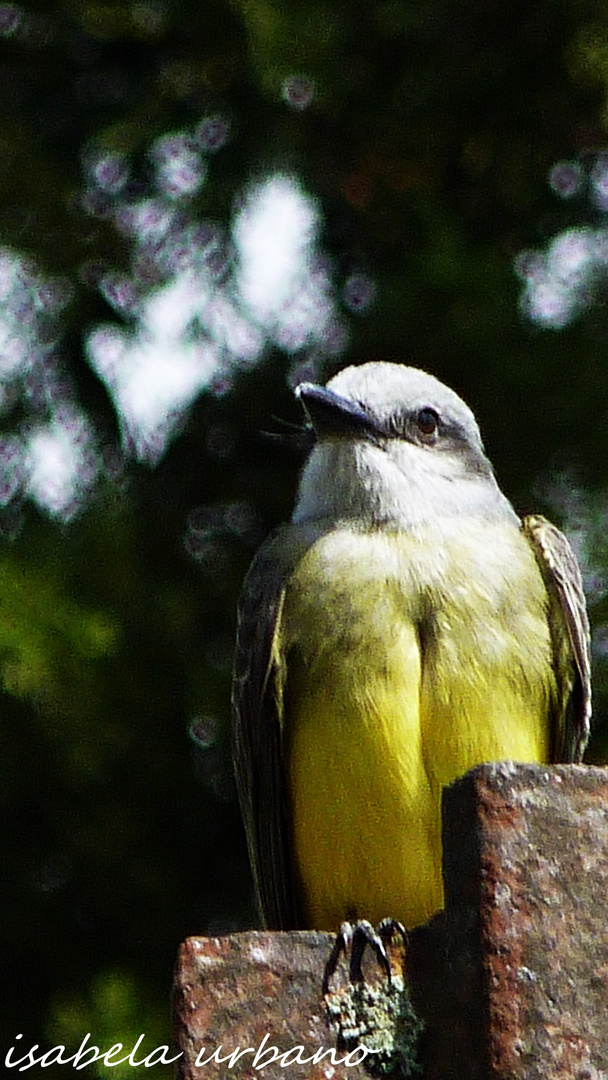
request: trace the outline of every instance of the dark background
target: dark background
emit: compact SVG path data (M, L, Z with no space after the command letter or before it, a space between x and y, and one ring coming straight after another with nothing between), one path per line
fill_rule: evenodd
M595 634L596 732L589 760L602 760L608 640L606 591L608 320L606 307L608 12L600 0L510 3L487 0L317 0L151 0L142 3L68 1L0 5L0 569L2 1006L1 1057L23 1031L23 1047L66 1043L73 1054L87 1031L103 1049L146 1033L146 1052L169 1039L168 993L177 945L188 934L213 934L254 925L251 885L228 755L229 682L236 599L250 556L269 530L289 515L301 456L287 426L302 421L291 390L302 376L324 379L346 363L381 358L421 365L451 384L474 408L501 483L520 512L544 511L569 532L583 564ZM243 245L240 229L268 194L310 215L308 237L285 297L276 286L257 309L242 289ZM259 228L251 265L261 282L289 228L270 213ZM163 406L163 384L178 379L185 363L195 365L191 391ZM129 410L149 395L156 423L139 427ZM67 488L55 451L65 447L74 470ZM115 389L135 355L132 390Z

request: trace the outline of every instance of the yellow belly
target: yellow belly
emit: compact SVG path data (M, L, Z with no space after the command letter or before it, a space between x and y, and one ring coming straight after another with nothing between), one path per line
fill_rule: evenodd
M327 535L308 551L290 582L283 617L282 644L287 660L285 699L293 841L308 926L333 930L345 917L364 917L376 922L390 914L411 927L422 922L442 907L440 804L442 787L477 763L494 760L544 761L548 754L550 701L555 692L543 585L531 552L517 534L489 537L485 528L483 549L491 551L482 569L479 565L479 536L475 532L437 554L424 542L394 533L354 534L344 530Z

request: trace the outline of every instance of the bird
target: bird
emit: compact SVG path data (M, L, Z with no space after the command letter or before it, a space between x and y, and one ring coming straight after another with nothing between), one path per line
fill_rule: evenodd
M343 368L325 386L304 381L295 389L315 441L302 470L292 519L269 536L252 561L239 602L232 696L234 766L258 904L266 928L334 930L346 920L382 921L389 914L409 929L422 924L442 909L441 789L479 763L506 760L543 763L580 761L588 739L591 713L589 627L579 566L566 536L539 514L520 519L497 483L473 413L455 392L426 371L396 363L374 361Z

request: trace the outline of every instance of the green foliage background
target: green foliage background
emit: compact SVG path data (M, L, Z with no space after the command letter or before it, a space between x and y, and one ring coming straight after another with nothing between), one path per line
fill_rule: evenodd
M520 311L513 259L519 250L544 245L560 229L599 218L581 200L565 205L546 182L557 160L588 160L604 147L608 74L608 7L601 0L511 3L473 0L318 0L153 0L138 2L43 1L0 5L0 245L26 257L45 279L67 283L70 299L52 329L59 369L70 394L94 425L100 459L111 462L69 521L52 517L21 492L2 506L0 554L0 763L3 1004L0 1037L3 1054L22 1031L24 1051L34 1042L76 1050L87 1030L104 1049L145 1032L147 1050L169 1040L168 992L177 945L188 934L221 932L253 925L251 886L227 753L230 662L237 593L252 552L268 530L289 514L300 456L259 436L277 418L300 422L289 386L299 365L323 378L345 363L380 357L423 365L456 388L475 409L502 485L522 512L541 509L577 530L587 556L595 625L605 625L607 412L606 315L601 286L583 315L559 332L537 329ZM135 278L131 243L103 209L86 203L83 163L90 144L129 160L143 192L150 190L148 147L164 133L188 129L207 114L228 116L232 137L210 160L207 181L186 208L192 219L228 225L249 183L278 171L299 178L323 215L322 245L349 341L347 347L290 354L270 343L259 363L232 379L225 393L202 393L154 464L139 463L124 439L116 404L86 359L86 336L104 320L122 321L89 272L100 265ZM0 419L6 439L45 413L24 375L4 392ZM203 553L187 543L197 514L232 505L248 508L253 528L206 528ZM344 302L345 285L355 272L373 284L374 300L363 312ZM600 649L596 675L598 732L591 757L601 759L604 678ZM570 478L558 504L549 498L557 471ZM309 102L289 100L288 86L313 95ZM160 284L139 279L141 292Z

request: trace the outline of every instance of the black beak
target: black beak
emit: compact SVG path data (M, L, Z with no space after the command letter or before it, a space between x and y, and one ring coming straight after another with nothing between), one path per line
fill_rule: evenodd
M343 397L329 389L312 383L304 382L295 389L296 396L300 399L318 437L329 436L339 437L344 436L349 437L377 434L377 429L375 423L362 406Z

